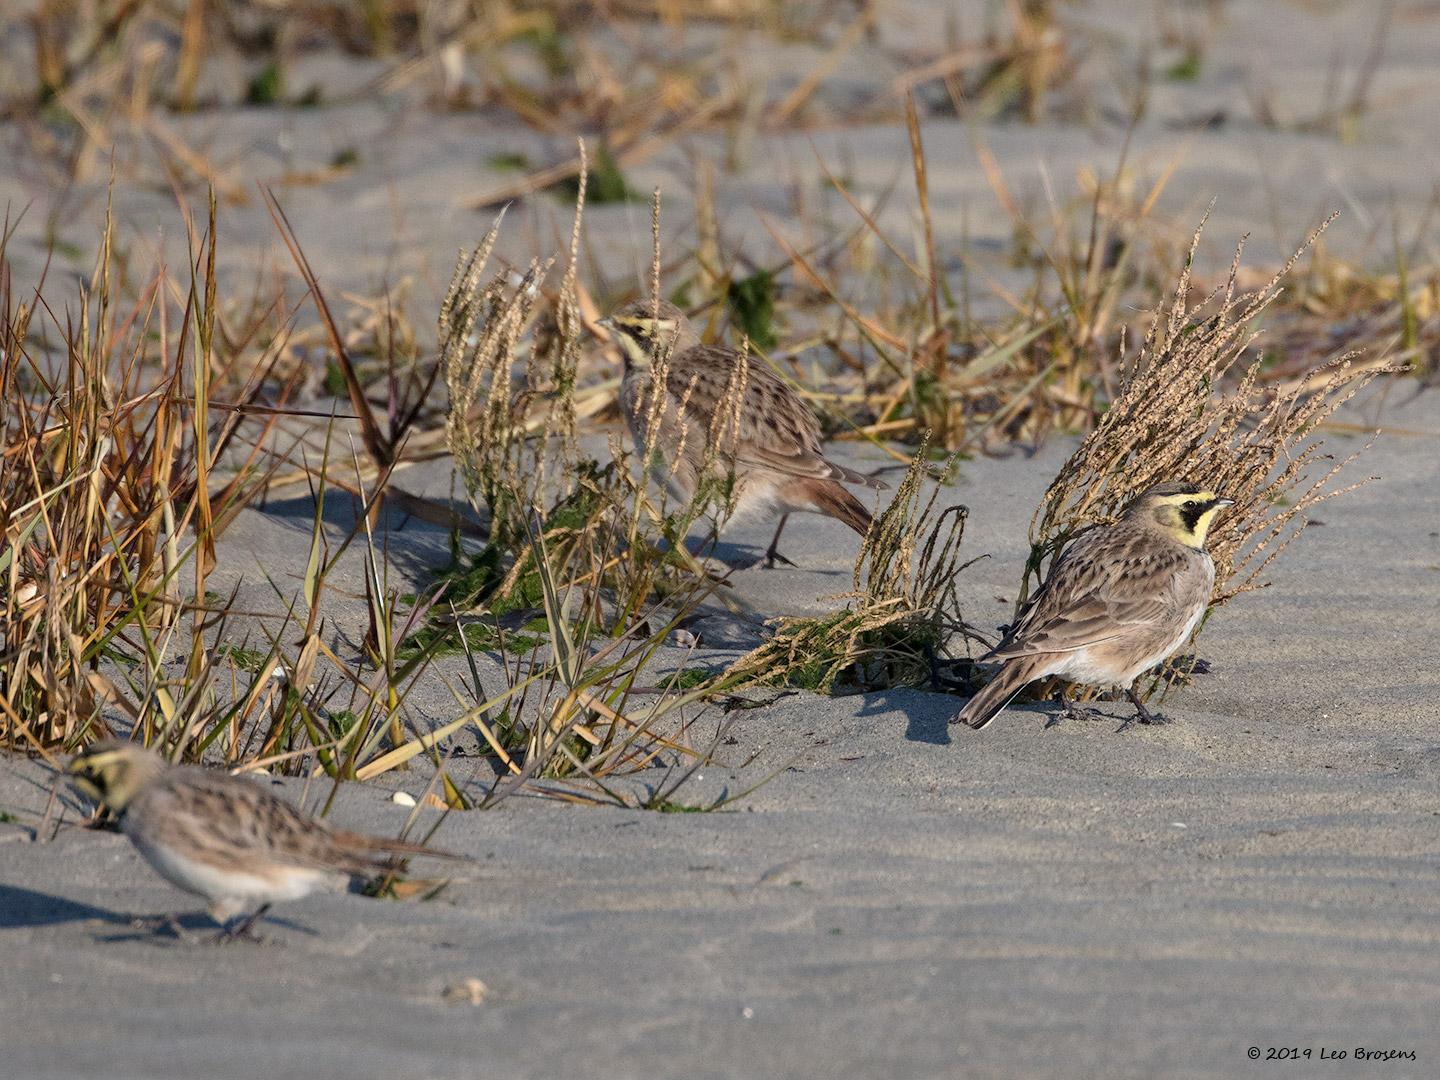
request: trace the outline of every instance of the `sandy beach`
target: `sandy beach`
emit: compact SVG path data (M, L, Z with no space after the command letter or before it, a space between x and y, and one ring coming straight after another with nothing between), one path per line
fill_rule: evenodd
M1440 546L1432 496L1440 466L1427 448L1440 430L1435 400L1398 384L1382 419L1415 434L1381 439L1366 464L1380 479L1331 506L1265 590L1223 609L1202 644L1214 670L1164 707L1174 723L1156 730L1085 721L1046 726L1054 709L1017 707L982 733L949 728L957 699L912 690L834 699L800 692L737 716L721 757L685 795L697 802L782 770L732 811L690 815L571 807L518 797L487 814L451 816L435 840L478 861L432 903L384 903L340 894L291 905L268 928L270 945L208 950L155 940L127 920L172 909L179 900L118 836L65 830L53 844L32 844L26 828L5 825L0 891L7 956L6 1049L16 1075L150 1077L285 1075L299 1063L313 1076L554 1076L580 1068L605 1076L1282 1076L1296 1063L1248 1060L1250 1046L1413 1050L1416 1060L1302 1062L1305 1076L1426 1076L1440 1051L1432 1021L1440 998L1440 810L1435 612L1440 609ZM988 508L967 541L994 553L967 582L965 598L981 610L1009 583L1029 510L1063 445L1034 459L968 462L956 493ZM846 567L838 525L805 523L800 570L748 572L737 588L812 600ZM383 833L405 814L379 786L344 787L332 820ZM34 764L9 761L0 780L0 806L38 815L50 778ZM446 989L474 977L489 989L480 1007L448 1001ZM398 775L386 782L421 793L424 774Z

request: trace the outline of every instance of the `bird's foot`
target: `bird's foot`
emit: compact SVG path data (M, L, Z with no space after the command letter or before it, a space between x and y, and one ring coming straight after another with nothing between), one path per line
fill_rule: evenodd
M1136 712L1135 716L1126 717L1125 723L1116 728L1116 732L1122 732L1132 724L1148 724L1148 726L1163 727L1168 724L1176 722L1158 713L1147 713L1143 716Z
M248 916L227 922L217 934L209 940L211 944L222 945L243 941L258 945L265 944L267 939L254 930L255 925L269 910L271 905L266 903Z
M941 670L941 661L935 654L933 648L926 646L924 651L930 670L930 686L932 690L961 693L968 696L973 694L976 689L977 668L973 660L966 658L945 660L950 669L948 673Z
M765 569L775 569L777 561L791 567L797 565L781 554L778 549L778 544L789 517L788 513L782 515L763 558L762 562Z
M1105 715L1097 710L1072 701L1067 692L1067 687L1062 682L1056 690L1055 701L1061 707L1060 711L1046 726L1056 726L1063 720L1094 721L1106 719Z
M207 944L221 946L234 944L242 941L254 945L263 945L268 943L268 939L250 927L244 927L236 929L226 927L222 929L209 938L205 939Z
M1117 730L1117 732L1124 732L1133 724L1152 726L1164 726L1173 723L1171 719L1159 714L1147 713L1143 715L1137 714L1126 719Z
M200 939L181 925L176 914L170 914L135 918L131 920L131 926L138 930L146 930L155 935L167 932L176 939L188 945L195 945Z
M1169 719L1157 713L1151 713L1140 699L1132 687L1126 691L1127 697L1136 710L1136 714L1124 722L1118 730L1123 732L1134 722L1149 726L1159 726L1171 723Z
M771 570L776 568L777 563L782 563L786 566L794 568L798 565L782 554L773 546L766 551L763 558L759 563L764 569Z

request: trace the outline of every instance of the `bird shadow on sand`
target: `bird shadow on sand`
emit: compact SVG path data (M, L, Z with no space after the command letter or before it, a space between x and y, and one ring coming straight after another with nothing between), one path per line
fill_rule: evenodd
M51 894L16 886L0 884L0 930L33 927L45 927L77 922L99 922L115 931L96 933L96 940L101 942L152 941L159 943L172 943L181 941L174 928L164 925L164 919L117 912ZM217 925L201 911L176 915L173 921L180 931L202 938L217 931ZM263 925L276 925L314 937L318 932L287 919L268 916Z
M16 886L0 884L0 929L47 926L80 921L100 921L115 925L130 925L131 917L50 894Z
M906 720L905 738L910 741L938 745L948 745L952 742L950 722L964 702L955 696L905 688L871 692L863 695L864 703L855 715L862 717L870 717L899 712Z

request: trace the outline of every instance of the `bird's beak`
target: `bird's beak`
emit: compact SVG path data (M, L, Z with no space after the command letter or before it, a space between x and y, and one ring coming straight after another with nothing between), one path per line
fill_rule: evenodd
M1234 500L1226 498L1217 498L1214 504L1217 508L1223 508L1235 505Z
M606 331L609 334L613 334L615 330L615 326L613 320L609 315L596 321L595 326Z

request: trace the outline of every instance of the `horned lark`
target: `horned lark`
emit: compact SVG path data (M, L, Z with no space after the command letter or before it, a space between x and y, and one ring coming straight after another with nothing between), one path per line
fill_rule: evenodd
M246 935L274 902L298 899L323 886L339 885L349 876L372 875L397 868L399 855L422 855L459 858L418 844L339 830L311 817L252 781L204 768L170 765L154 752L133 743L107 741L93 745L72 759L66 771L77 792L117 813L122 830L149 864L173 886L209 901L208 913L222 926L221 941Z
M1169 483L1151 489L1133 500L1117 523L1085 530L1068 545L1012 630L988 658L1003 661L999 672L953 719L978 729L989 723L1025 686L1043 677L1058 676L1078 684L1123 686L1142 723L1158 722L1136 696L1133 684L1139 676L1167 658L1189 638L1208 606L1214 583L1215 567L1203 544L1217 513L1233 502L1191 484Z
M817 420L806 402L764 364L727 348L703 345L686 315L672 303L641 300L625 306L601 324L614 334L625 361L620 402L634 440L676 497L689 503L695 496L708 460L730 475L732 517L781 515L780 523L766 555L767 566L785 560L776 549L788 514L806 510L837 518L863 537L871 524L871 513L843 484L883 488L888 485L827 460L822 454ZM653 365L658 362L665 372L663 402L652 402ZM653 428L655 446L646 446Z

